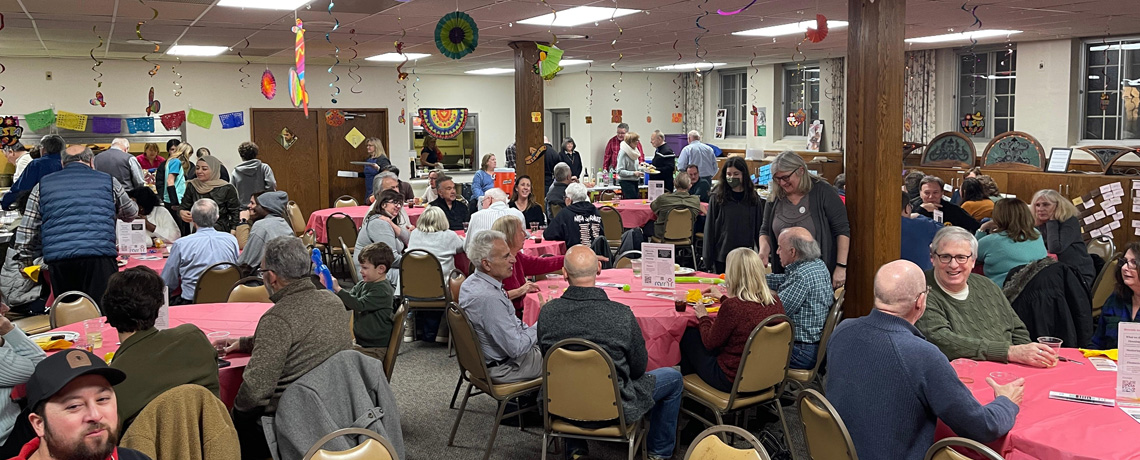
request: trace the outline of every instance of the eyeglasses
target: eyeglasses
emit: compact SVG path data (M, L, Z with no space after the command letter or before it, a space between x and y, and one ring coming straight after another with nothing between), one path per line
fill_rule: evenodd
M779 182L785 182L789 181L790 177L791 177L796 174L800 167L797 167L797 168L785 175L781 176L773 176L774 179Z
M264 278L264 274L267 273L274 271L272 270L266 269L262 269L258 268L255 272L254 276L261 277L259 278Z
M395 201L389 201L383 204L386 205L390 205L388 204L394 205L397 209L402 208L403 204L403 203Z
M965 264L973 255L963 255L941 254L935 253L936 258L943 264L949 264L951 260L955 261L960 264Z
M919 298L928 293L931 289L929 285L927 285L917 296L916 294L915 302L917 302Z
M1120 257L1117 262L1122 266L1126 266L1132 270L1136 270L1138 265L1137 259L1128 259L1124 257Z

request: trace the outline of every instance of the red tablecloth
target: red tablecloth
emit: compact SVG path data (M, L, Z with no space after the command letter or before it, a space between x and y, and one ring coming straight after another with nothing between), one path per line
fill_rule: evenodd
M315 211L311 214L307 223L306 230L313 229L317 242L323 244L327 244L327 236L326 223L328 218L333 214L339 212L343 213L352 218L358 228L362 225L364 218L367 214L371 206L358 206L354 207L347 207L323 209ZM415 207L405 207L404 210L407 214L411 225L415 225L419 217L423 212L425 208L421 206Z
M223 303L219 304L202 304L170 307L170 327L189 323L194 324L207 334L217 331L229 331L231 339L253 334L260 318L273 304L267 303ZM232 365L219 370L220 390L221 399L228 407L232 407L239 387L243 380L242 375L249 358L249 354L232 354L225 357ZM113 327L103 324L103 347L94 351L95 355L102 356L118 349L118 333ZM83 322L57 328L52 331L71 331L84 334Z
M119 269L121 271L131 267L142 266L146 266L161 274L168 259L168 253L166 249L158 249L150 248L146 254L141 254L119 255L120 259L125 257L127 261L126 265L120 266ZM159 257L155 260L143 260L142 257Z
M633 277L631 269L612 269L603 271L596 281L600 282L630 284L632 292L626 292L613 288L604 288L610 300L627 305L631 308L642 331L649 357L648 370L677 365L680 361L679 342L687 326L694 326L698 323L691 309L683 313L677 312L673 301L649 296L650 291L641 290L641 282L631 283ZM536 292L526 295L524 302L523 321L531 326L537 322L541 306ZM553 280L538 281L543 297L549 296L551 283L557 285L559 294L567 285L565 280ZM696 284L678 285L677 289L688 289L703 288L710 285ZM695 276L715 277L715 275L698 272ZM673 295L668 290L660 294Z
M544 240L537 243L535 239L528 238L525 242L522 252L528 255L539 257L546 254L559 255L565 254L566 250L565 242ZM465 274L469 276L468 269L470 262L465 253L457 253L455 256L455 267ZM460 236L465 238L465 231L455 231ZM541 239L542 232L540 231L533 234Z
M656 220L656 216L650 208L650 201L639 199L633 199L629 200L618 200L616 206L613 206L621 216L623 227L628 228L642 227L650 221ZM707 212L708 208L708 203L701 203L703 212ZM608 204L599 202L594 203L596 207L600 208Z
M1006 436L988 445L1008 460L1083 460L1140 459L1140 448L1135 446L1135 440L1140 438L1140 425L1118 408L1092 405L1049 399L1049 391L1056 391L1108 398L1115 398L1116 372L1099 371L1076 349L1064 348L1061 352L1062 356L1080 361L1084 365L1060 361L1056 367L1047 369L1032 368L1023 365L980 362L974 372L974 383L967 385L981 404L992 402L995 394L984 379L993 371L1010 372L1025 379L1024 397L1014 427ZM935 437L939 439L953 435L950 429L940 423Z

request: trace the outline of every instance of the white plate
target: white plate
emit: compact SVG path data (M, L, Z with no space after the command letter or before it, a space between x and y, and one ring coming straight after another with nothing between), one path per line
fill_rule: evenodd
M58 336L63 336L63 339L74 342L78 340L80 336L79 332L65 331L58 331L54 332L47 332L33 335L29 337L34 343L38 339L50 340L51 337Z
M675 276L685 276L693 274L697 272L693 269L685 267L681 267L680 269L676 269L675 272Z

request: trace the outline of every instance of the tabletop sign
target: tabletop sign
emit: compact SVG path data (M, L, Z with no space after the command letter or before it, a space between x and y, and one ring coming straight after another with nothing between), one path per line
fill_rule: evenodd
M1126 404L1134 406L1140 405L1140 392L1137 388L1137 384L1140 383L1140 323L1128 322L1121 322L1118 327L1118 337L1119 357L1118 362L1116 399L1122 404Z
M141 254L147 252L148 242L144 221L140 219L132 222L117 221L117 248L119 253L124 254Z
M655 288L663 288L670 289L674 288L675 282L674 259L674 245L670 244L643 243L641 247L643 266L642 270L643 286Z
M656 200L656 198L664 194L665 193L664 180L649 180L648 183L648 199L651 203Z
M163 291L163 304L160 308L154 324L155 329L160 330L164 330L169 328L169 288L165 285Z

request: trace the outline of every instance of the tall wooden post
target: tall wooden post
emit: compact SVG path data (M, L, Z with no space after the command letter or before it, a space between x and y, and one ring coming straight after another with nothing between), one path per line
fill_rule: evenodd
M516 176L529 175L532 180L532 195L537 202L543 203L545 199L544 174L544 156L527 165L527 158L531 156L531 150L541 150L543 146L543 123L534 121L531 115L536 113L544 117L544 90L542 78L533 71L533 65L539 61L539 52L534 41L516 41L508 44L514 51L515 119Z
M846 152L847 206L851 227L851 247L848 259L846 317L867 315L873 307L873 279L877 268L900 257L902 139L904 56L905 0L849 0Z

